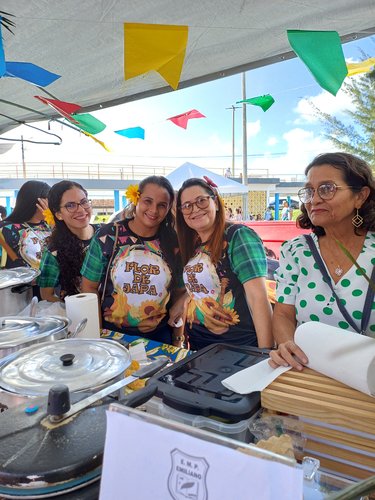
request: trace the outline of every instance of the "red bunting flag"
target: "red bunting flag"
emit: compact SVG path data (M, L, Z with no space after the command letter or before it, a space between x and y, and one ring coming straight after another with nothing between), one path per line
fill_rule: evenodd
M49 105L54 109L62 116L66 118L73 123L78 124L78 122L70 114L75 113L82 107L79 105L54 99L50 99L40 96L33 96L45 104Z
M178 126L183 128L185 129L187 128L187 124L189 119L198 118L204 118L205 116L197 110L194 109L189 111L182 114L171 117L167 119L171 121Z

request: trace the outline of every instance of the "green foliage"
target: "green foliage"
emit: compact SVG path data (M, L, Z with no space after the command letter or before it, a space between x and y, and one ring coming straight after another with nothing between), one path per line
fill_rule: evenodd
M343 84L342 91L349 96L354 108L352 111L348 109L343 112L350 118L351 125L348 125L334 116L328 114L318 108L310 101L315 114L324 126L325 136L337 150L345 151L359 156L368 162L375 171L375 71L363 75L349 78Z

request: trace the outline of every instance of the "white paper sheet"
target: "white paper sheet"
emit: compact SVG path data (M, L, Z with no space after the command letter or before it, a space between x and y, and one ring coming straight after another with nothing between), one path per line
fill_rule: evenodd
M349 386L369 395L375 396L375 339L316 322L307 322L297 328L295 334L295 341L305 353L309 360L308 367L327 376L337 380ZM243 370L223 380L222 384L234 392L245 394L262 390L280 375L291 368L289 367L272 369L266 360L253 366Z
M268 359L258 363L255 365L240 371L233 375L223 380L222 383L225 387L239 394L245 394L257 391L261 391L280 375L291 368L289 367L281 367L274 369L269 366Z
M131 499L142 500L191 499L200 500L245 499L250 498L258 500L302 500L303 482L303 473L301 469L261 458L247 455L225 446L203 440L185 433L165 428L141 419L115 412L107 412L107 427L100 495L100 500L114 500Z

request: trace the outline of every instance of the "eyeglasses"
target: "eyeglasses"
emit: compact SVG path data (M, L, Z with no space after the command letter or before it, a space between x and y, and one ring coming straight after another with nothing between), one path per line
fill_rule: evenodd
M316 191L322 200L331 200L335 195L338 189L349 189L354 187L352 186L339 186L334 183L324 183L316 189L309 187L303 188L298 191L298 196L301 202L305 204L310 202L313 198Z
M215 199L215 196L211 195L207 195L209 196L202 196L197 198L195 202L187 202L183 204L179 207L182 213L187 215L192 213L194 205L196 205L198 209L204 209L208 207L209 205L209 200L211 199Z
M77 212L80 206L84 209L86 210L90 209L92 205L92 201L87 199L82 199L80 203L74 202L68 202L63 206L59 208L65 208L68 212L72 213Z

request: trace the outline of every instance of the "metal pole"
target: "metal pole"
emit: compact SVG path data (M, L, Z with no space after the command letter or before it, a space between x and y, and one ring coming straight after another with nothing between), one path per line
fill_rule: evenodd
M229 109L232 110L232 170L232 176L235 177L235 110L240 108L241 107L237 106L232 105L231 107L225 109Z
M248 184L247 161L247 126L246 107L246 103L242 103L243 117L243 158L242 179L242 183L247 186ZM243 211L245 220L249 218L248 205L249 205L248 200L249 194L248 191L244 198L244 202ZM242 75L242 99L246 101L246 75L244 72Z
M26 178L26 166L25 161L24 146L23 135L21 135L21 146L22 160L23 178Z

